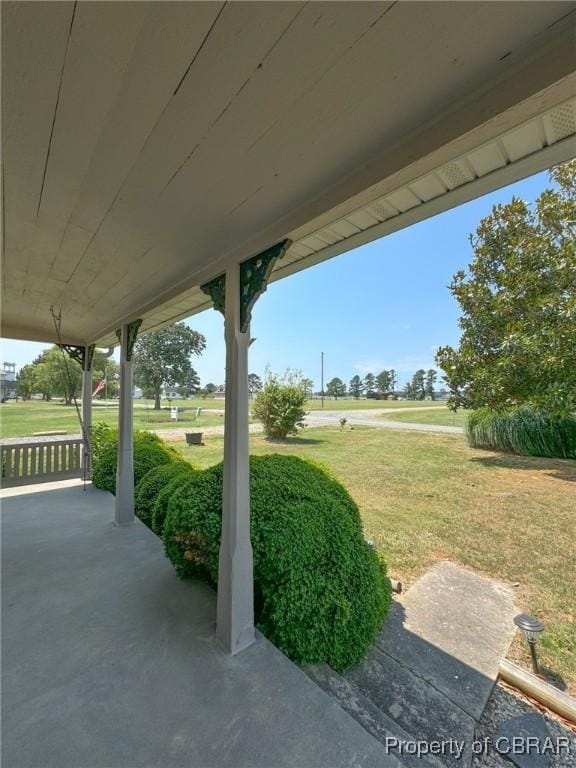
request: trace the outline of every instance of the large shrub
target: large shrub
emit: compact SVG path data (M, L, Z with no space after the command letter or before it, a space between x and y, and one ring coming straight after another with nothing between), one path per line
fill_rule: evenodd
M251 508L251 535L254 554L255 610L257 627L295 662L325 661L338 671L362 659L375 637L390 605L390 587L383 565L363 537L358 508L341 484L319 466L298 457L272 455L250 458ZM180 484L170 498L164 532L165 551L181 577L192 576L204 578L213 584L217 583L222 501L222 464L195 473Z
M521 455L576 459L576 419L572 416L556 416L545 413L530 406L521 406L516 408L495 410L488 407L480 408L469 415L466 425L466 431L469 444L474 447L511 452Z
M157 465L144 475L135 488L135 513L148 527L152 528L153 509L159 494L167 487L176 476L189 476L194 470L191 464L179 458L175 458L172 462Z
M273 439L284 439L290 434L296 434L298 428L304 426L304 420L306 413L304 409L306 398L305 389L301 382L291 375L281 379L274 375L270 375L261 391L257 394L253 407L253 414L263 425L264 431L267 437Z
M91 432L90 443L93 464L99 460L106 447L118 441L118 430L112 427L105 422L99 421L92 426Z
M135 487L146 473L155 467L172 461L179 456L177 452L163 443L155 434L142 431L134 433L133 442L134 481ZM117 433L114 438L105 444L94 458L93 463L92 482L97 487L115 494L116 486L117 449Z

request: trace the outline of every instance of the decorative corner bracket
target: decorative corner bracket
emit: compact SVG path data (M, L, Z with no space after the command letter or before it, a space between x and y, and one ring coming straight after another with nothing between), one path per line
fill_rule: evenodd
M225 289L226 281L225 274L223 274L200 286L201 290L211 298L213 302L214 308L224 314L225 312Z
M251 318L251 312L259 296L265 292L275 261L283 257L291 243L290 239L285 239L255 256L245 261L240 263L240 329L243 333L247 331ZM226 278L224 273L201 286L201 290L211 298L215 308L223 314L225 313L225 296Z
M63 344L59 344L60 349L64 350L73 360L80 364L83 371L91 370L95 348L95 345L81 346Z
M246 332L251 320L251 312L257 300L265 291L276 260L283 257L291 242L287 239L280 242L261 253L240 264L240 332Z
M126 353L126 362L131 362L132 358L134 346L136 341L139 329L143 321L142 319L137 319L127 325L128 333L128 341ZM120 343L121 341L121 329L116 329L116 335Z

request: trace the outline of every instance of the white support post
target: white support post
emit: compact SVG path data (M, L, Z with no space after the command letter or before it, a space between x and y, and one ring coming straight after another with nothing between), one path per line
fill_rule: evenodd
M248 367L249 326L241 333L240 314L240 265L234 265L226 271L225 303L226 391L222 528L221 545L219 555L219 572L217 606L217 637L227 652L234 654L249 646L254 640L253 556L250 535L249 444Z
M82 378L82 419L84 431L83 437L86 443L84 454L84 467L85 477L89 476L91 472L91 439L92 417L92 369L90 364L89 368L84 367Z
M128 525L134 521L134 488L133 455L133 372L128 325L122 325L120 333L120 381L119 414L119 435L116 482L115 511L115 524L120 525Z

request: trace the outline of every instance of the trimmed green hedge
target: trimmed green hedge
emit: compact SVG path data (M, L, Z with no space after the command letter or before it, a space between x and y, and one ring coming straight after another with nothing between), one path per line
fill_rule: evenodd
M168 510L169 502L175 492L182 486L186 484L190 476L191 472L181 472L172 477L158 494L154 503L152 511L152 529L159 537L163 536L164 525ZM197 471L192 465L188 465L193 472Z
M472 447L510 452L517 454L555 458L576 459L576 418L569 416L552 416L527 405L505 410L496 410L486 407L478 409L469 415L466 425L466 432L469 443Z
M166 488L170 486L173 479L180 476L189 476L194 470L191 464L178 458L155 467L144 475L135 488L135 513L148 527L152 529L153 510L158 497Z
M166 464L179 457L177 451L165 445L155 434L141 431L134 433L134 483L136 487L141 479L152 469L162 464ZM100 448L93 461L92 482L98 488L109 491L115 495L116 488L117 446L117 434L114 430L113 438L107 440Z
M360 660L373 642L390 605L391 593L384 565L364 539L358 508L343 486L317 464L292 456L270 455L250 458L251 486L251 533L254 556L256 625L273 643L296 662L326 661L336 670L342 670ZM187 477L171 494L164 529L164 541L167 555L181 577L193 576L207 579L212 585L217 583L222 501L222 464Z

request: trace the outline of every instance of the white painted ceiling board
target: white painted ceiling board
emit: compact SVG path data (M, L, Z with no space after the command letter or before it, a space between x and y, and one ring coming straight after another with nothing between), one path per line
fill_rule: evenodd
M164 232L170 233L170 225L165 225L163 233L155 230L162 204L161 193L178 169L210 129L212 124L257 67L262 57L274 43L298 10L299 4L256 4L231 3L226 6L176 95L171 101L154 130L122 190L122 196L111 209L95 240L104 243L104 248L120 246L122 253L131 258L156 241L161 240ZM232 46L237 55L232 58L227 52Z
M4 236L7 251L16 249L19 263L25 267L34 233L30 226L35 221L44 174L53 118L68 39L74 4L63 2L25 3L10 2L2 4L2 101L11 105L10 109L2 109L2 164L4 180L5 227Z
M149 4L128 2L100 3L77 3L66 59L55 119L38 219L39 226L48 230L63 231L76 202L93 153L110 110L118 95L124 74L142 25L150 10Z
M262 137L273 129L283 128L298 107L300 101L330 69L338 63L342 56L370 27L391 3L357 3L353 18L345 3L310 3L298 14L224 112L186 165L162 195L172 211L188 199L185 192L193 190L197 200L201 200L201 194L216 193L230 187L230 182L248 178L241 172L249 167L252 185L235 198L231 193L227 207L233 208L261 185L266 183L267 177L274 177L274 161L270 165L266 160L264 177L257 176L258 171L264 164L260 159L259 147ZM198 177L208 179L208 188L195 190L194 179ZM219 148L219 164L214 166L214 151ZM231 136L235 137L233 143L226 139Z
M184 2L154 3L135 44L133 55L126 69L116 101L110 111L84 180L82 192L71 217L71 221L92 231L99 225L137 159L145 143L194 59L222 7L222 2L194 2L193 13L189 4Z
M433 150L440 152L447 139L468 141L467 150L478 145L457 129L466 114L467 130L480 130L483 116L457 101L464 92L472 102L474 90L513 70L508 63L539 33L574 4L471 4L285 3L204 5L204 21L196 28L188 14L200 13L198 4L149 4L108 69L109 90L95 93L101 109L84 136L82 108L65 132L77 161L72 169L60 148L50 194L56 209L36 232L31 247L25 227L5 262L21 282L20 259L31 258L27 275L31 294L45 302L33 311L40 318L54 296L79 323L68 332L91 335L135 312L151 313L144 326L154 324L154 305L162 319L208 303L202 294L189 292L190 284L220 270L233 253L252 254L274 239L301 229L311 238L289 253L283 265L300 255L323 259L332 246L349 247L342 240L397 214L467 182L475 174L450 151L424 173L411 170ZM177 42L198 52L175 94L173 83L188 58ZM121 4L79 4L78 9L106 7L105 14L133 13ZM444 132L432 125L436 145L421 141L438 115ZM82 60L72 81L87 82L88 62ZM12 232L22 229L19 210L14 210ZM515 108L511 73L506 106ZM146 56L147 48L158 53L157 69ZM94 27L92 46L101 35L103 24ZM391 178L404 172L404 183L396 186ZM81 107L86 93L71 91ZM313 215L325 216L322 226L315 227ZM498 121L497 108L483 113ZM358 184L363 177L379 189ZM46 263L55 265L47 282ZM365 207L354 200L366 194ZM204 30L218 16L209 35ZM511 57L498 61L511 48ZM119 77L109 75L115 65Z
M245 87L239 89L238 103L241 99L243 111L238 114L234 109L234 101L209 130L205 142L212 149L205 157L205 166L197 167L195 153L190 162L195 176L207 181L204 185L193 184L194 179L189 180L177 196L174 189L184 175L180 173L164 192L154 206L155 235L163 244L158 246L158 251L165 252L165 242L169 242L181 232L184 263L196 249L203 256L199 245L204 221L215 221L217 230L222 231L222 218L227 212L233 215L240 203L258 189L237 192L234 186L245 184L250 175L236 172L232 164L234 157L242 153L242 144L239 140L242 119L255 136L266 126L264 118L275 121L282 117L288 107L274 80L273 86L252 85L257 79L266 83L274 76L273 63L276 58L279 45L271 48L261 63L257 58L252 65L255 76ZM294 59L293 46L288 45L289 35L296 34L298 22L305 16L302 12L282 37L281 43L288 46L284 54L284 66L293 81L301 90L307 83L302 81L303 70L298 66L300 57ZM355 32L355 26L332 23L324 40L324 57L329 51L331 61L338 56L338 50L333 51L335 32L346 28L348 41ZM365 14L370 14L368 21L358 12L359 23L364 30L376 13L375 4L360 4ZM202 220L190 232L195 212L194 205L202 209ZM322 9L332 8L332 13L343 14L344 4L323 4ZM271 106L266 99L258 111L258 103L265 95L265 88L268 88L268 100L273 94L278 102ZM203 242L209 244L214 241L213 228L204 233ZM319 50L319 45L306 44L302 48L302 58L306 59L306 52L312 49ZM160 225L162 237L158 237L158 217L164 214L164 218ZM248 146L253 137L249 132L242 141ZM152 216L147 216L142 229L149 225ZM212 186L216 177L221 188ZM208 56L210 52L207 44L204 55ZM139 242L141 247L146 241L144 236ZM194 67L202 63L200 56ZM248 20L242 15L243 25ZM308 12L319 15L318 10ZM194 77L194 68L189 75ZM224 13L220 23L224 24ZM218 25L213 32L216 36ZM218 42L218 50L223 46Z

